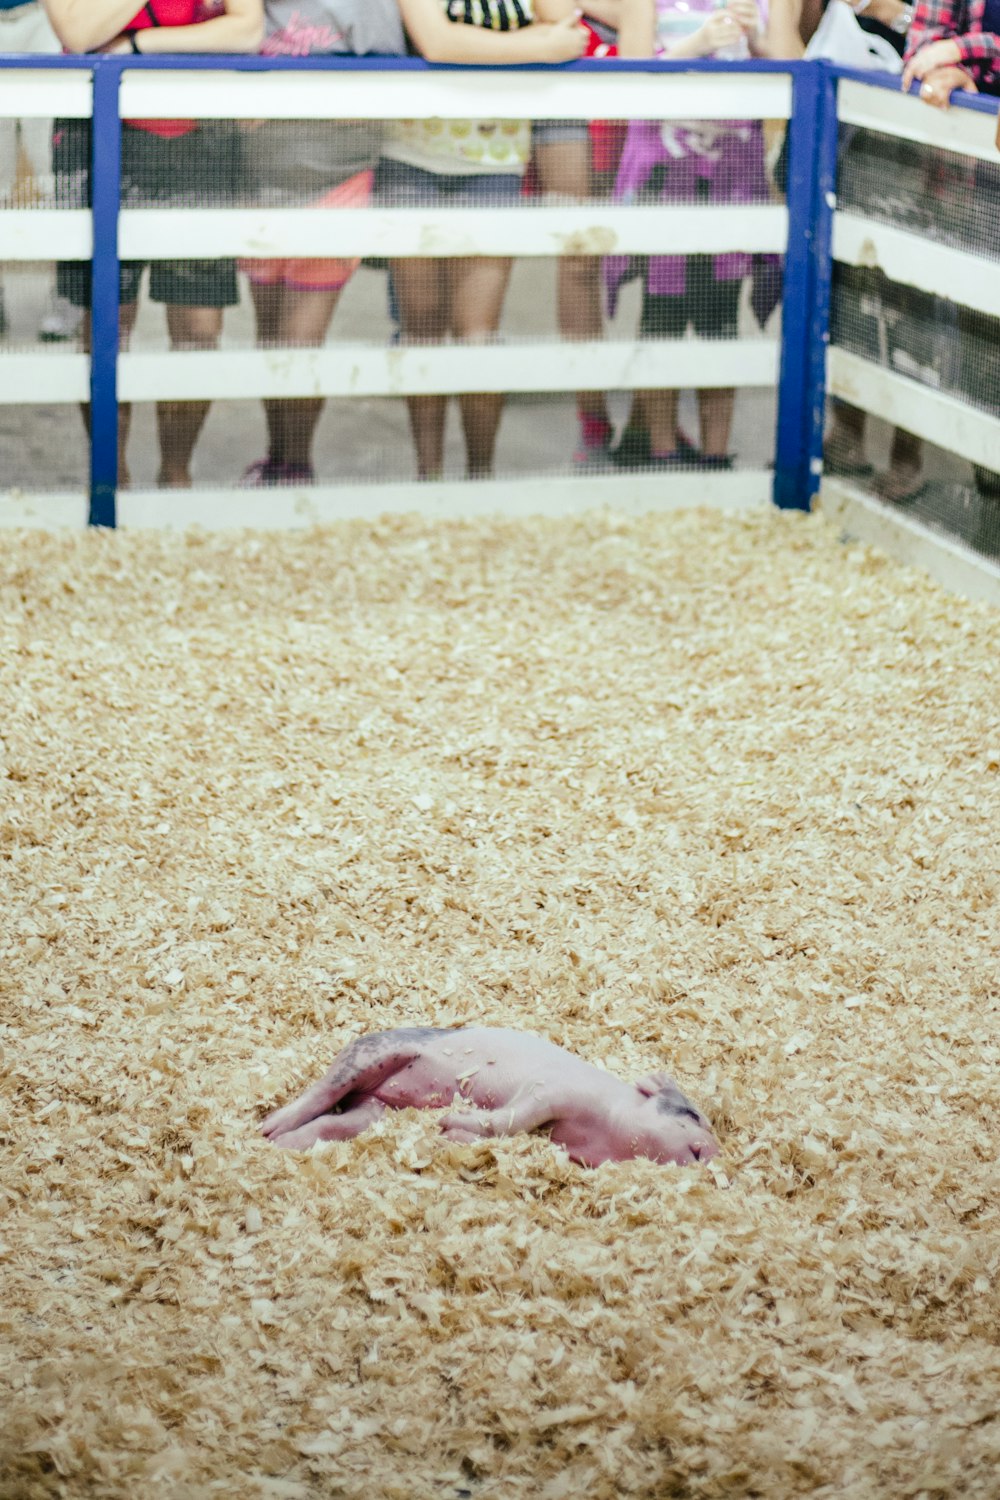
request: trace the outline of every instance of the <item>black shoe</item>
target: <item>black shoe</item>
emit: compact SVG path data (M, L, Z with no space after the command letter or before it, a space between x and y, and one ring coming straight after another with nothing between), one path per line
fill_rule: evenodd
M679 447L671 452L663 454L652 454L641 464L635 467L645 470L690 470L700 468L704 466L691 452Z
M614 466L622 468L634 468L644 466L650 459L650 441L648 431L640 428L631 428L627 426L623 430L617 444L609 450L609 456Z
M654 468L664 466L653 461L648 430L641 428L625 427L616 446L609 451L609 456L615 467L628 468L644 468L653 463ZM683 460L683 464L677 462L676 466L696 467L700 458L700 450L690 442L682 431L678 430L674 454L670 456Z

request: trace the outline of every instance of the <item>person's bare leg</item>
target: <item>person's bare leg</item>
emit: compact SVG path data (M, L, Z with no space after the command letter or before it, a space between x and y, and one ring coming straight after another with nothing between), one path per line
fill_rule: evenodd
M560 257L557 270L557 310L560 335L566 340L600 340L603 336L600 255ZM549 198L585 202L593 196L590 160L590 139L559 141L540 145L535 148L535 164L541 191ZM602 423L610 434L610 426L604 393L600 391L577 392L577 405L582 424L586 427L587 419Z
M259 348L273 348L279 346L282 313L285 289L283 285L257 285L251 282L250 289L256 324L256 341ZM268 458L275 459L275 437L274 422L281 404L278 400L264 397L262 402L268 434Z
M830 471L848 474L870 472L865 456L865 411L834 398L830 405L830 425L824 443L824 455L826 464Z
M191 486L190 464L195 445L208 413L210 404L206 401L167 401L157 403L157 420L160 448L159 486L167 488L187 488ZM222 327L222 308L186 307L168 304L165 309L171 349L176 350L209 350L217 347Z
M306 1150L318 1141L342 1141L353 1138L368 1128L383 1115L387 1107L378 1100L370 1099L337 1115L323 1115L299 1128L271 1136L271 1143L286 1149Z
M311 468L313 441L316 427L325 404L324 398L290 398L267 402L270 443L270 455L276 462L305 469ZM323 345L340 295L340 290L302 290L285 286L275 343L282 348L318 347Z
M879 491L883 498L900 504L915 498L922 488L923 446L921 439L897 426L893 432L889 470L880 480Z
M709 457L721 457L727 455L733 419L735 392L734 388L701 389L697 393L700 427L700 443L703 453Z
M444 260L392 260L391 268L400 315L401 335L403 343L441 342L448 332L448 279ZM418 478L425 480L440 478L444 465L444 443L447 397L442 395L406 397L412 436L416 453Z
M130 475L127 464L127 450L131 419L131 405L127 403L118 403L118 484L126 489L130 483ZM119 316L119 345L122 350L127 349L137 314L137 303L121 304ZM80 330L81 348L89 355L91 348L91 316L88 310L83 317ZM87 435L91 433L90 403L82 403L81 411Z
M456 338L468 343L485 342L494 336L498 328L513 262L507 257L477 257L451 260L447 263L450 285L451 331ZM496 441L505 399L504 393L466 393L458 397L466 447L466 472L468 478L483 478L492 474Z
M677 390L658 390L637 391L634 404L634 416L645 425L649 433L651 454L663 456L676 452L678 437L678 414L679 394Z

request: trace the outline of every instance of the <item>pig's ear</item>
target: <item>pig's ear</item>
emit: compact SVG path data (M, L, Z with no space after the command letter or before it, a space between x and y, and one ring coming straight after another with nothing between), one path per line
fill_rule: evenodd
M653 1097L666 1089L676 1087L672 1079L664 1073L656 1073L647 1076L637 1081L635 1086L640 1093L648 1097Z

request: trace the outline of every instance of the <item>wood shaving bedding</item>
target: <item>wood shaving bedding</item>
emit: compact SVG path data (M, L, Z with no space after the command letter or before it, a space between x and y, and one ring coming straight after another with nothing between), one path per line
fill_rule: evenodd
M403 517L305 534L8 534L0 562L0 1130L0 1495L351 1500L785 1496L1000 1497L1000 1214L997 1191L1000 929L1000 619L800 516L690 514L434 524ZM392 1112L360 1140L294 1156L258 1139L256 1121L314 1078L353 1035L398 1025L467 1022L533 1029L628 1077L667 1067L715 1124L724 1155L705 1172L634 1162L577 1169L541 1135L458 1146L440 1141L432 1113Z

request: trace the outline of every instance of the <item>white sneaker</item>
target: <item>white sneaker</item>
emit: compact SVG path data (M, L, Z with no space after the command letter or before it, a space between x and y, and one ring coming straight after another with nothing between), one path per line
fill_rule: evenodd
M82 320L82 310L74 306L65 297L57 296L53 300L50 310L42 319L38 327L38 339L44 342L58 342L72 340L78 335Z

